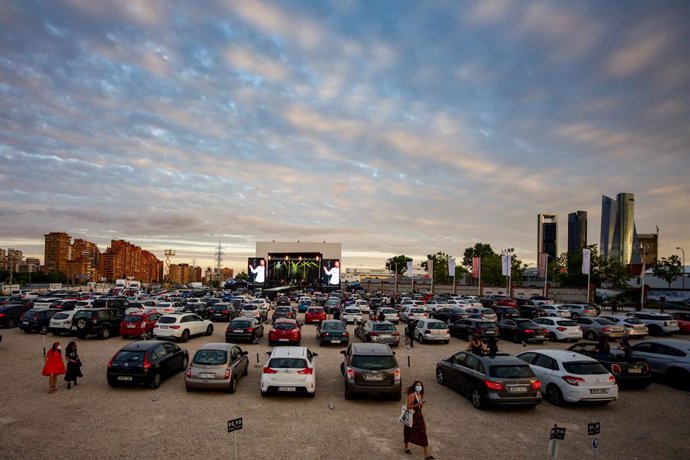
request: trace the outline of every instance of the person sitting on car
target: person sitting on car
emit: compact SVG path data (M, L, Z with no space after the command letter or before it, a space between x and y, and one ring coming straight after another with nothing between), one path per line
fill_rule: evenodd
M478 335L474 335L472 339L468 344L466 351L471 352L478 355L482 355L488 352L486 345L483 342Z
M625 358L628 359L631 357L631 346L629 342L629 338L627 336L623 336L620 341L617 348L620 349L624 351Z
M601 337L595 348L595 357L598 359L610 359L610 345L605 337Z

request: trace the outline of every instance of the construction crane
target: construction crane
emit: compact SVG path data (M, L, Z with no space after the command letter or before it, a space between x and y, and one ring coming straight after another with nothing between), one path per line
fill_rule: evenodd
M167 249L164 251L165 259L165 270L164 283L164 287L169 287L171 283L170 276L170 257L172 257L176 255L176 251L172 249Z

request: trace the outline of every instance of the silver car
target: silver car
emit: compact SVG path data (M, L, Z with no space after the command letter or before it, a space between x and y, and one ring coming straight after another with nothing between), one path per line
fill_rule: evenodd
M666 376L671 384L686 389L690 388L690 342L686 340L674 339L649 339L632 346L631 353L633 357L645 359L651 368L653 373Z
M607 319L599 317L594 318L578 317L573 320L579 325L582 330L584 338L588 340L599 340L600 338L604 338L608 340L623 337L625 334L625 327L621 325L617 325Z
M434 319L422 319L417 322L414 333L414 337L421 343L434 341L438 342L439 341L447 344L450 340L450 334L448 326L445 322Z
M187 391L198 389L221 389L233 394L236 390L239 377L248 375L248 353L235 344L227 343L208 343L201 346L196 352L185 373L185 387Z
M601 318L607 319L615 324L624 326L626 335L630 338L634 338L641 339L648 335L649 331L647 326L644 322L637 318L623 315L602 315Z

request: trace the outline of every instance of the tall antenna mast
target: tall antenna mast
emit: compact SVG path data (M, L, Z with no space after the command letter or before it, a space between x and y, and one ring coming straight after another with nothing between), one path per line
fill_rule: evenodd
M222 251L222 247L220 241L219 243L215 254L217 266L216 271L216 279L220 280L221 276L221 261L222 263L224 253Z

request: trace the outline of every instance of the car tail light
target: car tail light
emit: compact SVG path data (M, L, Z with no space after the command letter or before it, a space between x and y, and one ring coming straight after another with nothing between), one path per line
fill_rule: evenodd
M253 332L254 329L250 327L251 328L247 328L246 331L246 332L250 333Z
M151 368L151 364L149 360L148 353L146 353L144 358L143 367L145 371L146 371Z
M343 335L346 337L349 337L349 332L347 331L345 331Z
M113 356L109 362L108 364L108 368L111 368L116 355L113 355Z
M230 377L231 372L229 368L228 370L227 367L224 374L224 380L228 380Z
M38 315L37 312L34 316L34 321L38 321Z
M530 387L534 390L540 390L542 386L541 382L538 380L534 381L532 381Z
M396 331L392 333L392 335L397 336L398 336L401 334L397 331Z
M531 329L525 329L524 332L528 334L534 333L535 331Z
M0 318L4 317L6 315L4 313L0 313Z
M605 332L610 332L611 330L611 328L609 327L606 327L602 328L602 331Z
M556 328L558 331L563 332L567 330L567 328L565 327L560 326Z
M369 334L369 335L374 336L378 336L379 334L379 332L371 331Z
M574 386L578 386L580 382L581 383L584 383L585 381L583 378L574 376L567 375L562 377L567 383Z
M401 372L400 368L397 368L394 372L394 381L399 382L401 378Z
M313 368L304 368L304 369L297 371L297 374L304 375L312 375L313 373Z
M263 373L266 374L274 374L278 373L278 371L269 367L264 367L263 369Z
M223 309L222 314L229 314L229 311L228 310L224 310Z
M488 380L484 380L486 387L492 390L502 390L505 388L504 387L501 383Z
M613 364L611 368L612 372L617 373L615 374L620 374L621 372L621 368L619 364Z
M610 375L608 379L609 382L612 383L616 383L616 380L614 376L612 375Z
M170 328L173 329L179 329L180 327L180 325L171 325Z
M651 368L649 364L645 362L644 366L647 372L651 372Z
M192 377L191 368L188 368L186 371L186 376L187 378L191 378Z
M354 370L351 368L347 368L346 373L347 378L350 380L354 380L355 376Z
M328 332L322 332L322 337L326 337L330 335L329 334Z

